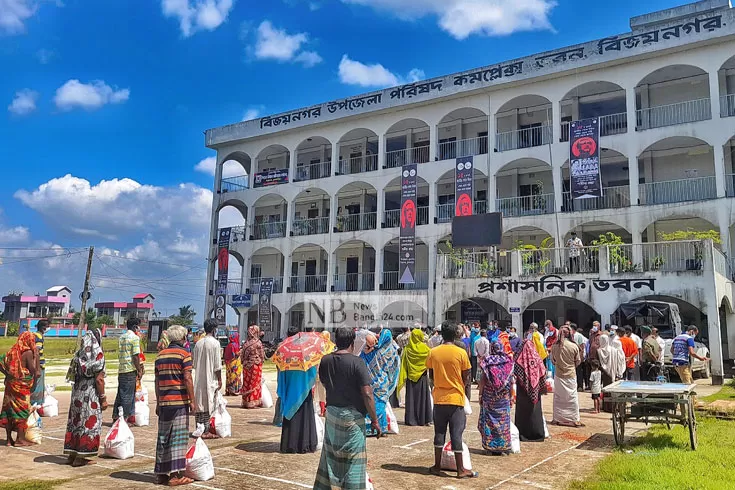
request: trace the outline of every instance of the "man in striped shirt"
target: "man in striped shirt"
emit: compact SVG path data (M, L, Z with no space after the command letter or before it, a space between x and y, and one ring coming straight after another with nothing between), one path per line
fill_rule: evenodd
M37 361L36 370L37 376L34 389L31 395L31 404L43 406L45 399L45 368L44 345L44 334L48 327L48 320L39 320L36 325L36 331L34 334L37 353Z

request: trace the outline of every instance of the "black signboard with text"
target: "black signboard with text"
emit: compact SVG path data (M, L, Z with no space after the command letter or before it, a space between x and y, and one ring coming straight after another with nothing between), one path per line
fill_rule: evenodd
M284 184L289 182L289 173L288 169L278 169L260 173L255 173L253 185L254 188L271 186L275 185Z
M602 197L602 187L600 167L599 122L598 117L571 122L570 127L570 181L571 195L573 199L578 199Z

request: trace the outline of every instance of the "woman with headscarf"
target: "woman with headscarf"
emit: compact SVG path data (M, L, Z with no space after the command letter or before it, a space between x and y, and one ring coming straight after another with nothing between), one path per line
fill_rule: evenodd
M574 427L580 427L584 425L580 422L577 386L576 368L582 362L580 349L571 339L571 330L566 326L559 329L559 338L552 348L551 358L556 369L554 386L553 407L553 419L552 424Z
M479 360L479 374L478 387L480 395L480 410L478 422L478 429L481 435L483 448L488 452L494 455L508 454L511 450L511 421L510 417L511 405L511 394L513 383L513 362L512 357L507 355L502 344L498 341L491 343L490 354Z
M532 340L524 340L515 359L514 372L516 383L516 400L515 423L519 431L521 441L543 441L545 437L544 420L541 395L545 387L546 368Z
M7 440L6 445L24 446L31 445L25 438L27 427L27 421L30 414L30 396L33 385L38 375L36 371L37 363L36 338L33 333L26 331L19 336L17 341L7 354L0 357L0 373L5 375L4 384L5 388L0 416L0 427L6 428ZM13 442L12 435L13 431L17 432L17 438Z
M384 433L388 431L387 406L390 396L397 387L400 368L400 359L396 345L393 341L391 331L387 329L383 329L374 347L370 348L369 340L360 356L365 362L370 373L377 414L381 429ZM368 425L368 432L372 433Z
M98 329L87 330L84 335L81 347L76 353L67 374L67 381L73 382L64 446L64 454L68 456L68 464L77 467L95 463L85 458L97 455L100 444L102 421L102 413L108 406L105 393L105 356L102 348L100 332Z
M613 344L608 335L600 335L598 346L596 350L597 359L600 363L601 379L601 386L605 387L622 378L625 372L626 365L625 362L625 356L621 346L617 346ZM602 410L608 412L612 412L612 403L603 397L603 401Z
M244 344L241 351L241 359L243 371L243 384L241 392L242 398L242 407L248 409L258 408L261 406L262 388L262 368L265 358L265 352L260 337L260 328L256 325L251 325L248 329L248 339Z
M231 333L229 337L229 342L224 351L224 358L226 365L226 396L232 396L240 395L242 387L242 380L243 366L240 357L240 342L238 333Z
M413 329L410 334L409 340L401 355L401 364L396 392L400 392L404 385L406 389L405 398L404 424L408 426L427 426L433 422L431 395L426 364L431 349L424 342L424 333L419 329Z

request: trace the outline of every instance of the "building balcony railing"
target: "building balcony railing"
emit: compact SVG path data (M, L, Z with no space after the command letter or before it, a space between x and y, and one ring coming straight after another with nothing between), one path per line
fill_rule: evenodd
M726 174L725 178L725 182L726 196L729 197L735 197L735 174Z
M236 192L248 189L249 187L249 179L248 175L243 175L239 176L229 177L221 179L220 191L221 193Z
M555 212L554 201L554 194L539 194L541 195L522 196L496 199L496 210L501 213L506 217L516 217L536 215L551 214Z
M279 222L272 222L253 224L251 228L251 234L254 240L268 239L285 237L287 224L284 220Z
M294 276L290 277L289 287L291 293L303 293L322 292L326 292L327 288L327 274L323 275L316 275Z
M376 229L377 221L377 212L369 212L367 213L361 213L342 216L337 216L336 229L337 232L350 232L370 230Z
M720 97L720 113L721 117L731 117L735 116L735 94L728 94Z
M411 148L391 151L386 152L385 168L395 168L403 166L404 164L415 163L419 164L429 162L429 146L420 146Z
M511 275L511 253L507 251L481 252L464 252L459 250L451 254L440 254L438 263L439 273L444 279L469 279L507 276Z
M439 142L437 149L437 155L440 160L455 159L453 158L479 155L488 153L488 136L480 136L478 137L455 141Z
M400 278L399 275L399 271L384 271L382 280L381 289L390 291L397 290L424 290L428 289L428 271L424 270L418 270L420 271L415 271L414 284L407 284L399 283Z
M319 218L301 219L295 219L292 228L292 236L303 236L319 234L329 233L329 217L317 217Z
M525 148L535 147L550 144L552 137L552 126L545 124L544 125L517 130L498 133L495 135L496 139L496 150L499 152Z
M260 284L262 279L270 279L267 277L255 277L249 279L249 290L250 294L259 294L260 290ZM283 277L273 277L273 293L283 293Z
M334 275L334 291L343 292L370 291L374 290L375 273L373 271L368 273L359 273L337 274Z
M687 101L637 110L637 130L643 130L701 121L711 119L711 104L709 98L700 99Z
M385 228L400 227L400 209L392 209L384 211L383 223ZM429 206L419 206L417 209L417 225L425 225L429 223Z
M236 280L227 280L227 289L226 293L228 296L235 295L239 295L243 293L243 285L242 281ZM217 291L217 280L214 280L213 290Z
M347 175L375 171L378 169L378 155L367 155L363 156L353 157L346 160L339 160L338 173L341 175Z
M447 223L451 222L456 213L455 207L455 203L449 203L445 204L436 204L436 217L437 223ZM486 214L488 211L487 201L483 200L475 200L473 206L473 214Z
M305 181L331 177L331 164L330 160L325 162L313 163L305 165L297 165L295 176L295 181Z
M521 261L521 275L526 276L556 274L597 274L599 270L599 247L588 246L575 248L552 248L528 250L519 250Z
M599 116L600 136L608 136L618 134L622 134L627 132L627 113L619 113L613 114ZM561 142L568 142L570 135L570 121L561 122Z
M713 251L713 260L714 270L721 275L728 278L730 277L729 271L729 266L727 257L719 250L715 248Z
M655 182L640 184L639 188L640 196L640 204L645 205L666 204L670 203L714 199L717 197L716 190L716 178L712 176L694 178L659 182Z
M609 261L611 273L646 272L658 271L663 272L681 272L702 270L703 264L703 250L706 242L700 241L676 241L672 242L658 242L609 246Z
M562 212L573 212L622 208L630 206L630 195L629 186L602 187L602 197L578 199L573 199L571 192L567 191L563 193L563 201Z

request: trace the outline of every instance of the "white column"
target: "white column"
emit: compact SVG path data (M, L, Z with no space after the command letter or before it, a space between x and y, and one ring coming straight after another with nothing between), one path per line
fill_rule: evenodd
M717 144L714 147L714 165L716 181L716 194L718 198L725 197L726 193L725 161L723 145Z
M551 144L559 142L561 135L561 110L560 103L552 103L552 107L548 110L551 112L551 122L552 126L551 137Z
M438 250L437 243L433 240L427 243L428 259L428 270L427 307L427 312L429 325L436 325L436 296L434 293L434 284L438 282L437 275L437 268Z
M384 255L384 251L382 247L381 247L375 251L375 262L374 285L374 291L380 291L380 286L382 282L382 278Z
M632 245L633 243L632 252L632 258L633 264L643 264L642 239L642 235L637 224L636 224L631 232ZM656 242L655 236L652 240L649 236L649 242Z
M331 170L330 175L335 175L340 170L339 163L339 156L340 150L339 143L332 145L332 153Z
M557 163L552 169L553 180L554 194L555 204L554 206L555 212L561 212L563 201L563 187L562 172L562 168L561 164Z
M386 138L385 134L379 135L378 148L378 170L383 169L386 163Z
M631 206L637 206L639 202L639 183L640 175L639 177L638 159L636 155L628 155L629 179L629 184L630 202ZM632 149L633 145L629 145L629 149Z
M429 162L433 162L436 161L438 141L437 136L437 125L432 123L430 126L430 130L429 153Z
M380 230L382 227L381 223L384 221L385 193L385 189L377 188L376 209L376 229Z
M708 74L710 94L712 117L714 119L719 119L721 114L720 105L720 86L719 71L715 71Z
M627 125L627 132L630 133L635 131L637 122L636 109L636 94L635 87L627 87L626 90L626 103Z

